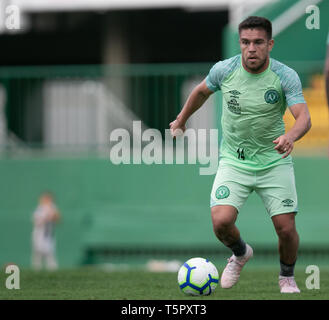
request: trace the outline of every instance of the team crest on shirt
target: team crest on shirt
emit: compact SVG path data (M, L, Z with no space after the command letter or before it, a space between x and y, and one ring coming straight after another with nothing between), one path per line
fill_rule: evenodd
M273 89L270 89L265 92L264 98L267 103L274 104L278 102L280 97L279 92L277 90Z
M217 199L222 199L226 198L230 195L230 191L228 187L224 185L217 187L216 193L215 195Z

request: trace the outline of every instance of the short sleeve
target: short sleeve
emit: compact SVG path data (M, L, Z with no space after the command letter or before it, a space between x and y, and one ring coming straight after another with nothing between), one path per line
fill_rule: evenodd
M220 82L219 80L222 61L220 61L213 66L209 72L206 78L206 84L209 89L215 92L216 90L217 92L220 88Z
M306 103L303 95L301 82L297 72L290 68L286 67L285 68L284 75L282 79L282 86L285 96L288 108L289 107L296 104L302 103Z
M229 59L217 62L210 70L206 78L206 84L209 89L215 92L216 91L220 90L223 80L230 74L239 66L240 60L240 54Z

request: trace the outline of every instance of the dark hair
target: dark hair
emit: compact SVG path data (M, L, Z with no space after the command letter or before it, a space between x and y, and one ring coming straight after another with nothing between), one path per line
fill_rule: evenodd
M254 16L250 16L247 18L239 24L239 35L241 32L241 30L246 29L252 29L256 28L265 30L265 31L269 40L270 39L272 38L272 23L267 19L263 17Z

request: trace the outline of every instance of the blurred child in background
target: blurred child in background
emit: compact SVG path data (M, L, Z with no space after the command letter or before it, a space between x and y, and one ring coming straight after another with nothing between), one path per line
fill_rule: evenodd
M45 192L40 195L39 202L38 206L33 214L33 222L32 245L32 265L33 269L38 270L42 269L43 265L44 261L46 270L53 270L57 269L58 265L56 258L55 228L56 223L60 220L60 214L54 202L52 194L48 192Z

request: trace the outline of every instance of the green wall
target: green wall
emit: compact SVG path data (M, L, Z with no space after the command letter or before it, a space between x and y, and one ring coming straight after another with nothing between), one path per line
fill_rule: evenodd
M85 258L85 249L90 246L106 245L113 248L204 247L215 247L219 245L212 232L209 207L209 196L214 176L199 176L199 165L125 165L115 166L105 159L31 159L9 159L0 161L0 192L1 196L0 209L0 265L13 262L26 267L30 265L31 241L31 216L36 204L39 193L46 189L54 192L63 218L57 229L57 246L60 266L67 267L81 264ZM329 222L329 199L328 195L329 167L328 159L322 158L295 158L295 165L300 211L297 217L297 224L301 239L301 246L327 246L329 242L328 230ZM270 220L259 198L253 193L239 215L238 224L245 240L255 245L276 247L276 237Z

